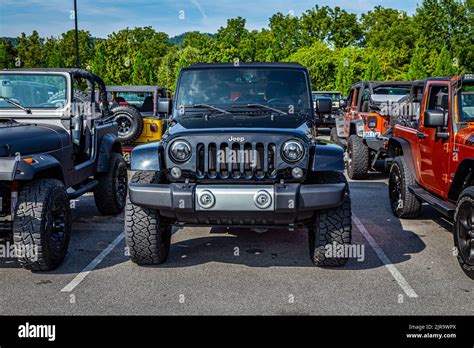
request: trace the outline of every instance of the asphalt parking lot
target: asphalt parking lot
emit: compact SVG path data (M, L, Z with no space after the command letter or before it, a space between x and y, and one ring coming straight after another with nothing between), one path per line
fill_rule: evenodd
M474 283L462 272L453 253L453 240L449 223L441 218L432 208L425 207L423 214L418 220L401 221L392 215L388 202L387 179L374 173L372 180L351 182L350 186L353 205L353 243L358 246L359 255L351 259L345 267L336 269L323 269L312 266L308 254L306 230L271 230L263 234L244 229L188 228L174 231L169 261L160 267L139 267L128 261L123 234L123 216L105 218L98 215L91 195L83 196L75 205L73 234L68 255L63 265L54 272L37 274L24 270L13 260L0 260L0 314L5 315L180 315L220 314L350 315L474 315Z

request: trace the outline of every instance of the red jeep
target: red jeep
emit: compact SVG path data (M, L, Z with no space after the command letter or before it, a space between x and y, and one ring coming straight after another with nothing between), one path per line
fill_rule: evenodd
M447 217L454 220L453 233L458 259L464 271L474 279L474 143L474 75L465 75L460 77L432 78L425 80L419 121L413 123L395 124L393 137L389 140L388 154L392 159L389 180L389 193L392 210L398 218L416 218L419 214L423 203L428 203Z
M364 179L368 174L369 170L384 171L387 145L388 145L388 134L392 127L392 104L400 105L408 99L412 91L413 82L399 81L382 82L374 81L362 81L353 85L350 90L344 115L336 119L336 127L331 130L331 140L337 144L345 147L347 151L346 158L348 176L352 179Z

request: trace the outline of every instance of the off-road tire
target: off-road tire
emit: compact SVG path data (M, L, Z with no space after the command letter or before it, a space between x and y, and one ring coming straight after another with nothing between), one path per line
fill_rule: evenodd
M138 109L134 107L125 105L121 105L113 108L111 111L114 115L113 120L119 123L119 132L118 136L120 140L123 144L128 144L136 140L141 134L143 130L144 126L144 121L142 116Z
M472 186L465 189L461 194L458 201L454 219L453 231L454 239L454 244L458 251L457 256L459 263L463 271L472 279L474 279L474 260L468 260L460 248L462 247L461 233L462 224L467 224L472 234L474 234L473 214L474 208L474 187ZM470 247L474 249L474 235L473 235L470 242ZM464 215L470 211L470 217Z
M138 206L134 204L127 198L125 217L125 236L129 254L131 261L139 265L155 265L164 263L167 259L170 251L172 226L165 223L157 210L150 209ZM154 172L136 172L131 181L132 183L157 183L161 182L160 177Z
M25 268L36 272L54 270L61 264L65 257L68 249L71 231L71 217L70 202L62 182L54 179L39 179L24 185L19 192L16 212L13 224L13 238L16 250L29 251L21 255L17 255L19 263ZM57 245L52 244L51 236L62 237ZM60 231L54 230L57 225ZM54 211L57 205L58 210Z
M127 165L121 154L116 153L112 153L109 162L109 170L104 173L99 173L96 177L99 183L94 192L95 203L98 210L102 215L118 215L124 210L126 203L126 199L128 187Z
M389 195L391 208L395 216L406 219L415 218L420 215L422 207L421 203L415 195L409 191L408 187L417 185L414 175L409 168L404 157L396 157L391 166L389 176Z
M351 135L348 140L347 149L348 154L347 171L349 178L354 180L363 179L367 178L369 167L369 150L363 139L356 135Z
M321 267L340 267L345 265L348 260L348 256L345 252L343 256L337 256L337 254L328 255L328 250L336 251L340 248L344 248L351 244L352 234L352 221L351 202L349 189L346 178L342 173L336 172L324 172L317 175L316 182L319 184L346 183L346 190L344 200L342 205L336 208L328 209L316 212L313 220L308 229L309 241L309 250L310 258L314 265Z
M346 147L342 140L341 139L338 135L337 132L337 128L335 127L330 129L330 141L344 148Z

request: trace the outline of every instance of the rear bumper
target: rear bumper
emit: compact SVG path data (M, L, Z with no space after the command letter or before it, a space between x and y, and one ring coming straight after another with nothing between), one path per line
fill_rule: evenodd
M130 199L132 203L139 206L159 210L162 215L181 222L201 224L228 224L253 225L258 224L281 225L294 223L311 217L315 210L319 210L338 207L343 203L345 192L345 184L304 185L298 184L254 185L221 185L171 184L167 185L130 183L129 187ZM212 202L206 208L201 201L202 195L211 193ZM270 203L262 205L259 199L268 199Z

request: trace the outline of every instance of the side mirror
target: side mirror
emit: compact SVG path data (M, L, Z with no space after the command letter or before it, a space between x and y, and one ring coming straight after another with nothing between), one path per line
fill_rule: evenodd
M435 110L427 110L424 114L424 126L428 128L440 128L447 127L448 124L447 119L447 113L443 111Z
M172 106L172 100L168 98L160 98L158 101L158 113L161 114L167 114L167 115L171 114Z
M317 99L316 100L316 114L320 115L325 114L330 114L332 111L332 99L330 98L319 98Z
M340 109L345 109L347 106L347 98L344 98L340 100Z

